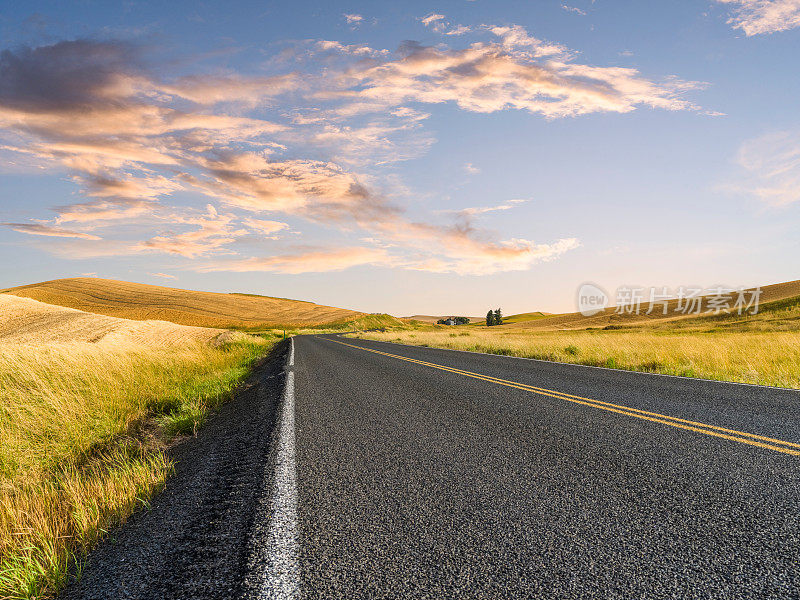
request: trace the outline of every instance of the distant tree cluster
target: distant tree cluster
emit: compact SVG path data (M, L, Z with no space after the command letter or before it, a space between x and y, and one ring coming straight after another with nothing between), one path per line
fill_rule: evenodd
M495 309L494 311L490 310L488 311L486 317L486 326L503 325L503 318L502 313L500 308Z
M466 317L456 316L458 317L451 317L439 319L436 324L443 325L465 325L470 323L470 319Z

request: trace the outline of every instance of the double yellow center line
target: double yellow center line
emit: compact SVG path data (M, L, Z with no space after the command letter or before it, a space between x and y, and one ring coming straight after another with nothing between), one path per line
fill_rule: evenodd
M595 408L720 438L793 455L800 456L800 444L680 418L583 397L502 379L429 362L384 352L335 340L329 340L345 346L429 367L496 384Z

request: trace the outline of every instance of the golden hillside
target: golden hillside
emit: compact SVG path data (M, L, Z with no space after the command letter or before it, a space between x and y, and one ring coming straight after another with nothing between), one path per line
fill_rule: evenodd
M676 312L678 300L672 300L667 303L667 314L663 315L663 305L657 303L651 315L644 314L648 311L648 303L642 303L640 314L616 314L614 307L607 308L602 312L590 317L584 316L580 313L567 313L527 319L522 315L513 315L507 318L505 327L544 330L565 330L608 327L609 326L630 326L673 322L677 323L685 320L698 319L698 315L684 315ZM760 305L762 305L800 296L800 280L788 282L761 287ZM706 311L708 304L706 295L703 302L702 310ZM525 313L529 315L537 313Z
M90 343L117 348L127 347L131 345L156 346L181 346L193 342L212 343L223 335L227 337L231 335L219 329L178 325L170 322L151 320L139 321L106 316L39 302L33 299L4 294L0 294L0 344L29 345L40 347L50 344ZM236 333L239 337L245 334Z
M137 320L161 320L183 325L220 328L303 327L342 323L366 317L365 313L315 304L311 302L244 294L203 292L96 278L72 278L55 280L6 289L0 292L33 299L45 303L113 317Z

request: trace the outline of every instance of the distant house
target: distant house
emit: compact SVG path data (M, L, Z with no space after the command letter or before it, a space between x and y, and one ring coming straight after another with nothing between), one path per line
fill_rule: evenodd
M450 317L438 319L436 323L439 325L444 325L451 326L469 324L470 319L465 317L456 317L452 316Z

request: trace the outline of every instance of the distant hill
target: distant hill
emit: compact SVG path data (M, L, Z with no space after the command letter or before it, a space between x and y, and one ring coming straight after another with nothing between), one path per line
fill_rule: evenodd
M684 321L696 323L698 319L719 319L721 315L705 314L700 316L676 314L677 300L670 300L667 304L667 315L663 315L663 306L657 303L651 315L645 314L649 307L648 303L642 303L640 314L616 314L616 307L611 307L589 318L579 313L570 313L541 316L534 316L542 313L526 313L522 315L513 315L505 319L508 328L519 328L549 330L617 327L667 323L679 324ZM761 287L760 306L769 305L776 302L788 300L800 296L800 280ZM708 306L708 295L703 302L703 312ZM533 318L524 318L530 314Z
M345 328L351 325L362 328L399 324L399 320L387 315L375 315L344 309L320 305L305 301L237 293L221 293L194 291L151 285L95 278L60 279L5 289L0 292L33 299L45 303L113 317L137 320L161 320L183 325L220 328L256 329L274 327L302 327L331 326Z
M407 317L403 317L403 319L420 321L424 323L435 324L439 320L454 316L463 316L465 315L452 314L447 315L415 315ZM485 317L479 316L478 317L470 316L468 317L471 323L484 322Z
M503 318L504 323L506 324L530 321L537 320L545 317L552 316L552 313L547 313L540 311L536 311L534 312L524 313L505 316Z

